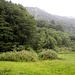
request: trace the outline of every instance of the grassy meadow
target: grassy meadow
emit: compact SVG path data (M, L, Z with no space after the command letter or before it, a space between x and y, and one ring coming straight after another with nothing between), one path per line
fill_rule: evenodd
M50 60L45 61L31 62L16 62L4 61L0 61L0 75L75 75L75 54L59 54L59 58L60 57L63 59L61 60L52 60L48 61Z

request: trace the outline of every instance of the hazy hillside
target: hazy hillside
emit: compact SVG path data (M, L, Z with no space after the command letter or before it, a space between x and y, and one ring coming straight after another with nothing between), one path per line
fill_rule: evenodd
M34 18L38 20L38 19L45 20L49 22L51 22L51 20L54 20L55 23L60 25L64 25L63 26L66 32L75 33L75 19L74 18L64 17L59 16L50 14L46 12L45 11L40 9L36 7L26 7L26 8L30 14L34 16Z

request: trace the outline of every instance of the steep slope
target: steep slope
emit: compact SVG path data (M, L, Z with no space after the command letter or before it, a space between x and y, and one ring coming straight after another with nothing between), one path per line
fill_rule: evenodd
M74 18L64 17L59 16L50 14L46 12L45 11L40 9L36 7L26 7L26 8L31 15L33 15L36 20L40 20L38 19L43 20L44 20L48 22L51 22L53 19L55 23L63 26L65 31L71 33L75 33L75 19Z

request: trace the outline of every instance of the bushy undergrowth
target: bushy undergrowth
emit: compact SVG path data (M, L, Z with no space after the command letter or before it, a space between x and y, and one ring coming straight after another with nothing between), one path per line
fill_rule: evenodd
M39 53L39 57L44 60L57 59L58 57L56 52L52 50L46 50L48 51L44 50L43 51Z
M51 50L43 50L42 52L38 53L36 53L36 52L32 50L33 51L29 51L23 50L24 51L20 51L16 52L18 51L12 52L5 52L0 54L0 60L3 61L26 61L24 62L28 61L26 62L34 61L32 62L36 61L41 60L39 59L44 60L57 59L57 55L56 52L55 52Z
M16 52L8 52L0 54L0 60L5 61L38 61L38 57L37 53L36 53L33 51L28 51L22 50L24 51Z
M56 47L55 51L58 53L63 53L61 54L65 53L68 54L66 53L71 53L72 52L72 48L68 47Z

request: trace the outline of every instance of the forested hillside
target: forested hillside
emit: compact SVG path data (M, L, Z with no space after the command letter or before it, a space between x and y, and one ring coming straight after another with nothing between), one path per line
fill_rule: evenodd
M12 48L15 48L19 46L20 45L26 45L30 43L30 41L32 38L36 28L36 23L32 16L31 16L23 6L19 4L17 5L18 4L14 4L10 1L11 2L8 2L4 0L0 0L0 51L10 51L14 49Z
M50 14L50 13L45 12L45 11L40 9L36 7L26 7L26 8L31 15L33 15L36 20L44 20L48 22L49 23L51 23L52 19L55 23L55 24L63 26L64 30L69 33L74 33L75 35L75 18L64 17Z
M63 48L67 48L63 50L66 50L68 48L69 51L75 51L75 35L73 34L69 34L64 31L64 26L66 25L67 29L68 27L67 32L68 30L70 25L68 26L68 22L70 23L68 18L62 18L61 16L61 18L55 16L55 17L52 14L51 16L55 18L53 18L49 17L49 14L46 15L48 16L45 16L46 12L42 11L40 15L39 12L38 13L36 9L37 14L36 17L34 15L34 17L31 15L27 12L26 8L19 4L15 4L10 1L11 2L8 2L4 0L0 0L0 52L13 51L30 50L32 49L33 50L37 51L41 49L51 49L56 51L60 51L62 47ZM44 16L43 17L46 20L44 21L45 20L40 19L36 20L33 18L35 17L36 19L38 15L38 17ZM31 10L33 9L31 8L30 8ZM47 19L49 20L47 21L46 21ZM34 14L36 14L35 12ZM57 19L59 18L59 20ZM50 20L50 24L49 22ZM66 22L67 24L65 24ZM34 13L34 10L33 11Z

